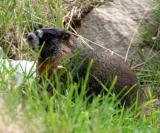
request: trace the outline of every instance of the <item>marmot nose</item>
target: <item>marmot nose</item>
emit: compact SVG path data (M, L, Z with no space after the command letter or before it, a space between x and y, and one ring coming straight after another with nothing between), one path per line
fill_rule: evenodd
M30 33L27 37L28 42L29 41L32 41L33 39L32 33L31 35Z

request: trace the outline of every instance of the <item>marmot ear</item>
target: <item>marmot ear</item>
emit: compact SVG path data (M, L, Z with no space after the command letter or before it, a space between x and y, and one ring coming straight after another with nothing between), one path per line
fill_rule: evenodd
M71 34L69 32L65 31L64 31L61 36L61 39L64 41L68 41L70 38Z

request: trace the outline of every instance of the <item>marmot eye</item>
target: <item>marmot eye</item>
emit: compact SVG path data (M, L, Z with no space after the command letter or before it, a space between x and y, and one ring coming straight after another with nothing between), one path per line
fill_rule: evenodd
M71 36L69 32L63 32L61 36L61 39L65 41L68 41L70 37Z

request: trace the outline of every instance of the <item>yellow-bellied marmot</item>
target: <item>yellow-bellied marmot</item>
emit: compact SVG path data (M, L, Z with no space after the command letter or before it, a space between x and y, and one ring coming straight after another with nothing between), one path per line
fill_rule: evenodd
M98 95L102 91L102 87L99 82L99 81L105 85L107 81L112 81L115 76L117 76L117 81L115 85L115 93L120 93L123 89L123 94L125 94L124 98L122 99L122 103L125 103L126 106L130 106L131 102L136 99L135 98L137 93L138 88L136 85L138 81L136 76L128 66L120 59L119 58L101 50L94 50L88 49L81 44L78 40L77 37L70 32L66 31L63 29L49 28L51 29L39 29L34 32L30 33L28 36L28 41L31 46L35 49L41 52L40 53L40 54L37 67L38 76L43 77L44 73L47 73L49 78L55 71L56 71L58 66L61 65L65 64L65 59L69 57L71 55L76 51L80 51L78 56L80 56L79 61L84 60L84 61L81 67L80 66L79 75L80 77L84 77L86 73L88 63L92 58L93 62L90 72L88 83L87 92L87 96L90 95L94 95L92 94ZM131 86L132 87L134 88L130 90Z

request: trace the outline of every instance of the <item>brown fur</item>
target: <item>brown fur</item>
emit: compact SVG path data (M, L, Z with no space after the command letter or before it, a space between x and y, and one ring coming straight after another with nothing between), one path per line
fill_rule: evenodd
M129 91L123 99L122 98L123 104L125 101L126 106L130 106L130 103L135 99L138 88L138 80L136 76L130 68L125 64L123 60L122 60L116 56L109 53L105 52L102 50L90 50L81 56L88 59L93 59L94 62L93 63L91 70L89 79L89 83L90 87L89 88L88 95L92 94L90 93L94 93L97 95L101 92L101 88L102 88L98 83L97 81L99 80L100 81L104 84L107 82L105 81L109 81L108 87L110 87L111 83L115 77L116 75L117 77L117 81L115 85L115 93L118 94L123 90L122 96L128 91ZM83 72L87 66L86 67L86 63L83 64L82 68ZM133 89L131 88L132 86L133 88ZM129 90L130 88L130 92Z
M54 55L44 59L40 57L38 61L37 70L37 72L40 78L43 78L46 72L48 75L48 79L56 71L59 65L63 65L64 64L66 59L71 55L73 50L78 50L78 47L82 47L81 48L79 56L79 61L85 60L83 64L80 69L79 73L80 77L85 77L86 72L88 64L88 63L92 58L93 60L93 65L92 65L89 77L88 83L87 96L95 95L99 95L102 91L102 87L99 83L99 81L104 84L108 81L109 83L108 88L116 75L117 77L117 81L115 85L115 88L114 93L118 94L123 91L122 96L125 94L124 98L122 100L122 104L126 103L125 104L126 106L130 106L132 102L133 101L134 101L138 90L137 83L138 81L136 76L128 66L120 59L116 56L109 53L105 52L101 49L97 50L91 50L78 45L81 45L73 34L70 34L69 40L64 41L66 40L61 41L58 37L59 41L59 45L57 44L55 45L61 47L58 53L54 54L52 54ZM128 90L132 87L134 88L130 91ZM44 47L47 46L45 43ZM45 55L44 51L43 54ZM64 31L59 31L62 32ZM126 92L129 91L128 93Z

